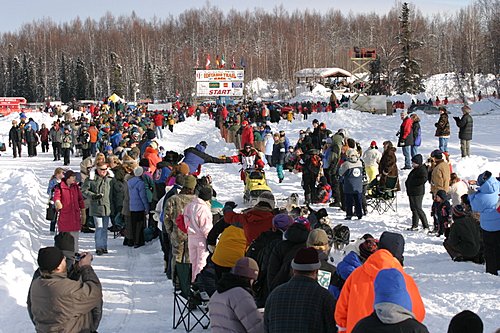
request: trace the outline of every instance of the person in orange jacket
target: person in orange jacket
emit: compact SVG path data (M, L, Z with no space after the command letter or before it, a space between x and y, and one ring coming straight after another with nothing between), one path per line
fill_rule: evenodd
M381 236L379 242L379 249L367 259L365 263L354 271L345 282L336 306L335 315L335 320L340 332L344 332L351 333L358 321L370 315L373 311L373 306L375 297L374 288L374 282L378 272L384 269L393 268L398 270L403 274L412 303L412 311L417 321L422 322L425 316L425 309L417 286L413 278L404 272L402 265L403 261L404 243L404 237L400 234L389 232L384 232Z

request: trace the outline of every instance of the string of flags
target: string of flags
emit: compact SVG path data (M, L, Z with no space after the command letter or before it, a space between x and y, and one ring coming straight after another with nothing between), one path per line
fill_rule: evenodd
M218 69L222 69L226 68L226 65L232 69L236 69L237 68L237 64L234 56L231 57L231 62L230 67L227 63L224 55L220 56L216 55L214 66L213 68ZM206 55L206 59L204 67L206 70L211 69L212 69L212 63L210 54L209 53ZM246 64L245 60L242 56L239 63L240 68L245 68ZM200 62L198 54L196 57L195 68L200 68Z

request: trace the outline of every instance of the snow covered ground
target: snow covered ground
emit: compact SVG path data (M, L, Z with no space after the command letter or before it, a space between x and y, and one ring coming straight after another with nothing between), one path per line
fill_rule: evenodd
M0 332L25 332L34 331L26 310L26 297L32 274L36 267L37 252L40 247L53 245L53 240L48 231L49 223L44 219L47 183L55 167L62 165L52 161L52 153L39 153L38 157L13 159L9 148L0 158L0 209L0 309ZM378 237L385 230L402 232L406 240L405 270L414 277L420 289L427 312L425 323L431 332L446 332L451 316L465 309L479 313L485 324L485 332L489 333L500 327L500 281L498 277L484 273L484 266L468 263L456 263L451 261L441 244L443 240L418 232L408 232L403 229L410 226L410 212L405 191L398 194L398 212L383 215L371 214L362 220L347 222L353 238L369 232ZM157 240L137 249L122 246L122 239L109 238L109 254L95 258L93 264L104 287L104 313L99 332L172 332L172 317L173 305L172 286L163 273L162 253ZM484 101L473 105L474 136L471 146L472 157L461 159L456 126L452 123L452 133L449 145L454 170L462 177L475 179L479 173L487 169L497 175L500 170L500 140L498 134L500 115L500 100ZM298 130L308 128L315 117L324 122L334 131L343 127L366 148L373 139L380 145L389 138L395 142L400 123L399 116L372 115L351 110L340 110L335 114L314 114L308 121L282 122L277 126L273 124L273 130L284 129L293 143L298 138ZM210 121L203 118L199 123L192 119L175 126L173 135L166 131L162 143L165 148L180 151L202 140L208 141L207 153L215 155L229 155L236 152L233 146L224 142ZM242 208L242 184L239 179L238 165L205 165L202 172L211 175L220 201L235 200ZM275 169L267 172L270 186L277 198L283 198L295 192L301 195L300 176L287 173L284 183L278 184ZM423 145L419 152L427 155L437 147L438 141L433 135L437 116L420 114L423 134ZM6 142L11 120L18 117L11 115L0 120L0 142ZM93 251L93 234L81 234L80 246L83 250ZM333 224L345 223L343 213L333 208L327 208ZM50 124L51 120L46 114L28 114L40 123ZM71 167L77 171L80 158L72 158ZM430 195L425 198L424 209L430 210ZM451 107L452 115L459 115L459 106ZM398 163L402 168L403 156L398 150ZM407 173L401 173L403 185Z

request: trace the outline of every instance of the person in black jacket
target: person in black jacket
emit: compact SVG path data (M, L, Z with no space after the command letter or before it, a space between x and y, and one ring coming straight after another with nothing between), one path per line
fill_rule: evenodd
M287 282L291 277L291 271L290 264L295 255L301 248L305 247L309 232L309 228L304 224L295 222L291 225L284 234L284 240L280 241L273 249L269 258L267 270L267 282L269 293L275 288L280 285Z
M427 328L421 323L416 320L412 311L412 302L406 286L405 280L401 272L394 268L380 270L374 282L374 290L375 296L374 307L374 311L371 315L360 320L353 329L351 333L397 333L401 332L410 333L428 333Z
M12 120L12 126L9 132L9 147L12 147L13 151L13 158L16 158L17 156L21 157L22 144L23 138L23 132L19 126L18 125L16 120Z
M273 149L272 154L271 161L272 159L272 165L276 167L279 183L283 183L282 182L284 178L283 168L286 150L285 147L285 139L281 137L279 133L275 133L273 137L274 139Z
M462 205L457 205L452 208L452 215L454 222L451 227L449 237L444 240L443 245L452 259L455 261L470 261L482 264L484 261L481 240L481 231L479 221L475 220L471 214L466 213Z
M465 104L462 108L463 114L461 118L457 117L453 117L456 123L459 128L459 134L461 153L462 157L470 156L470 141L472 140L473 126L473 119L471 115L470 116L471 108Z
M422 208L422 203L425 192L425 184L428 178L428 173L426 165L423 162L423 158L421 154L417 154L412 159L413 168L408 177L405 183L407 192L409 198L410 208L412 212L412 227L407 229L408 230L414 231L418 230L418 222L421 220L424 230L429 228L426 215Z

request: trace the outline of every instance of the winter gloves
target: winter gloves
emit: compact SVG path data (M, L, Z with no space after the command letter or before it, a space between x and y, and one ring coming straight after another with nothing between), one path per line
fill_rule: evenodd
M92 200L98 200L102 198L103 198L103 194L101 193L96 194L92 195Z
M225 213L229 211L233 211L237 206L237 204L236 203L232 201L227 201L229 202L226 202L223 208L223 213Z

